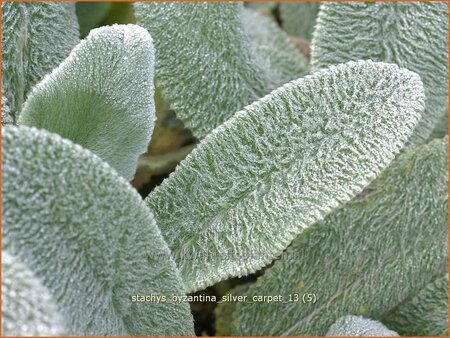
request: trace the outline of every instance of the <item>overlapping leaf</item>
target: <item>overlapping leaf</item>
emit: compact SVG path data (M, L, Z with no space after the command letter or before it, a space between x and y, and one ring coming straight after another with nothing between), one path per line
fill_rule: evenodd
M301 231L322 218L331 210L349 200L381 172L403 145L415 126L423 106L423 89L418 75L393 65L378 64L368 61L340 65L289 83L250 105L205 138L191 154L179 166L174 173L149 195L146 201L154 213L163 234L175 256L188 291L198 290L228 277L248 274L271 262Z
M311 40L313 31L316 23L316 20L319 9L320 3L316 2L284 2L279 4L279 11L282 23L282 26L288 34L302 38L307 40Z
M65 59L71 50L79 41L78 23L75 13L75 3L41 2L37 3L27 2L2 2L2 89L7 100L7 110L2 105L2 124L9 124L16 123L24 102L31 89L43 76L49 72Z
M155 41L157 56L156 76L165 98L177 113L178 117L191 129L196 137L201 138L230 117L237 111L276 88L282 79L272 76L278 72L274 69L267 69L266 52L260 54L253 48L244 22L243 5L238 3L163 3L139 2L135 4L136 14L139 24L148 29ZM284 63L274 62L278 47L270 58L270 66L287 67ZM300 77L304 72L290 74L290 80ZM306 64L299 53L299 64ZM285 72L277 71L285 76ZM273 32L274 27L268 28Z
M139 154L146 152L153 128L155 117L153 95L153 70L154 56L152 40L147 31L137 25L116 25L92 30L88 37L77 46L63 63L35 87L24 107L19 123L45 129L58 134L90 150L107 162L123 176L131 181L135 173Z
M383 321L388 327L393 329L405 336L448 336L448 276L446 273L427 285L415 295L395 309L391 312L385 315Z
M2 252L2 336L51 336L56 335L60 336L64 334L64 323L53 299L48 290L33 274L28 268L7 252Z
M436 138L442 138L446 136L444 135L448 135L448 111L446 108L446 110L437 123L431 135L431 139Z
M66 324L67 335L193 335L192 317L187 303L155 302L132 302L132 295L179 295L184 293L179 276L169 250L160 233L151 214L136 191L107 164L85 149L46 131L22 126L3 128L2 133L2 201L3 205L2 222L3 247L25 264L51 293Z
M346 316L338 319L330 328L327 333L327 336L344 336L348 337L367 336L374 336L378 337L391 336L398 336L397 333L388 329L382 324L380 322L365 318L361 316Z
M424 84L426 99L426 108L413 136L410 141L410 145L425 143L428 139L447 106L448 94L448 5L444 2L342 2L322 4L312 44L312 62L315 69L324 68L330 65L354 60L367 59L397 64L419 74Z
M435 141L399 156L370 187L372 189L333 213L297 238L279 261L262 276L246 295L251 299L255 295L282 295L287 303L255 304L240 304L235 315L235 335L323 335L338 318L349 314L360 315L379 320L387 313L416 293L433 280L447 267L448 177L448 157L447 152L448 138ZM304 294L315 294L316 303L289 302L289 294L299 294L301 300Z
M244 28L250 41L250 45L254 51L255 55L259 57L260 63L266 71L269 77L273 83L273 87L278 87L296 78L303 77L309 70L309 65L304 57L289 40L287 34L282 31L273 20L253 10L244 8L241 15Z

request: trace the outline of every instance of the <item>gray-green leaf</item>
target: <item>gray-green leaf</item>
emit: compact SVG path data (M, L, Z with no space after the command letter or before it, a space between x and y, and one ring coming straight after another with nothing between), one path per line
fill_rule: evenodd
M273 19L265 16L252 9L243 8L241 14L244 28L250 41L250 46L254 51L255 55L259 57L259 62L267 72L268 76L272 80L274 89L294 79L304 76L309 70L309 65L304 57L294 45L290 42L287 34L277 26Z
M448 276L446 273L427 285L421 290L391 312L384 316L383 321L387 326L405 336L448 336Z
M9 124L16 123L25 100L32 87L63 60L65 59L71 50L79 42L79 35L77 18L75 14L75 3L40 2L36 3L28 2L2 2L2 89L8 102L6 111L2 106L2 124Z
M442 138L448 135L448 110L446 109L437 123L434 130L433 131L430 138L432 139L437 138Z
M153 94L153 78L154 56L152 39L146 30L136 25L115 25L92 30L88 37L77 46L63 63L35 87L25 104L19 123L44 129L58 134L90 150L107 162L123 176L130 181L133 177L137 166L138 156L146 151L153 129L155 117Z
M419 74L424 84L426 99L426 108L413 136L409 142L410 145L425 143L428 139L447 106L448 94L448 4L444 2L341 2L322 4L312 44L312 62L315 69L327 67L332 64L342 63L351 60L368 59L396 64Z
M349 337L372 336L380 337L389 336L398 336L397 333L388 329L382 324L380 322L365 318L361 316L353 316L349 316L341 317L331 326L326 335L329 336L351 336Z
M313 31L316 23L317 13L318 15L320 3L316 2L298 2L284 3L284 2L279 5L280 16L282 21L282 26L288 34L302 38L307 40L311 40Z
M163 234L175 256L186 287L189 291L198 290L228 277L248 274L268 264L287 247L297 234L358 193L379 174L401 148L411 133L423 108L423 89L420 79L416 74L393 65L360 61L337 66L289 83L245 108L205 138L197 147L177 168L174 173L147 197L147 203L154 213Z
M64 334L64 322L49 291L31 271L14 257L6 252L2 251L2 336L60 336Z
M152 215L136 191L107 164L89 151L46 131L23 126L17 127L8 126L2 129L2 199L3 207L2 220L3 248L26 264L50 291L66 323L67 335L193 335L193 325L188 303L133 302L132 295L161 295L184 294L178 272Z
M139 24L149 30L155 42L156 50L156 77L166 99L186 126L191 129L196 137L202 138L246 105L268 93L285 80L272 76L277 71L267 68L267 52L260 54L254 49L244 22L243 5L239 3L163 3L137 2L135 6L136 14ZM289 80L302 76L307 70L301 73L291 73ZM297 52L299 63L307 64L304 58ZM278 63L270 62L274 68Z
M299 294L300 302L262 304L240 304L234 318L238 335L323 335L338 318L349 314L360 315L379 320L388 312L417 292L435 278L447 265L448 180L447 153L448 138L435 141L399 156L370 187L365 193L331 214L306 232L298 236L280 260L275 263L250 289L246 296L281 294L289 302L289 295ZM304 304L301 300L304 294L315 294L316 302Z

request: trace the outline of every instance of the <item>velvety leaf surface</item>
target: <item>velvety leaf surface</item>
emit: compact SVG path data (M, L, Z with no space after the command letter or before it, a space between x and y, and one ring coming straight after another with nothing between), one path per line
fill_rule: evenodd
M427 285L411 298L386 315L383 321L387 326L405 336L448 336L448 276L446 273Z
M2 254L2 336L51 336L55 335L60 336L64 335L64 324L62 318L57 309L56 305L49 292L27 267L8 253L3 251Z
M328 69L289 83L245 108L205 138L168 178L149 195L146 201L156 217L159 226L175 257L188 291L198 290L228 277L246 275L268 264L287 247L297 234L358 193L379 174L401 148L411 133L423 108L423 90L419 76L409 71L400 69L395 65L369 62L353 62Z
M447 268L448 179L447 156L448 139L437 140L401 155L371 184L370 189L297 237L281 259L274 264L250 289L246 295L251 299L255 295L282 295L285 301L289 301L289 294L299 294L300 302L239 304L235 316L235 335L324 335L332 324L339 318L348 314L365 316L377 320L419 291ZM303 294L315 294L317 302L304 304L302 300Z
M154 39L156 50L156 78L163 91L164 97L187 127L191 129L196 137L202 138L246 105L268 93L279 85L283 80L272 75L278 70L267 68L268 62L273 68L280 62L274 62L275 54L266 61L268 50L261 54L254 49L245 27L242 3L195 3L191 2L177 3L163 3L137 2L135 6L138 23L148 29ZM302 74L292 73L289 81L298 77ZM303 62L301 54L296 64ZM282 70L287 66L282 62ZM285 76L284 71L278 71Z
M193 335L192 317L187 303L132 302L132 295L159 295L184 294L178 272L152 215L136 191L107 164L89 151L47 131L22 126L2 128L2 192L3 202L2 225L3 247L27 265L52 295L66 323L68 335Z
M260 63L266 71L270 79L272 79L274 87L278 87L292 80L304 76L309 70L309 65L306 59L290 41L288 35L278 27L274 20L261 14L254 10L244 8L242 11L242 20L245 31L250 40L250 44L254 51L255 55L260 56Z
M436 125L435 128L432 133L430 139L436 138L442 138L448 135L448 126L449 128L448 121L448 110L446 109L444 113L439 120Z
M327 333L327 336L345 336L349 337L364 336L374 336L378 337L383 336L398 336L397 333L388 329L382 324L380 322L365 318L361 316L346 316L338 319L330 328Z
M7 109L2 109L2 124L9 124L16 123L23 104L32 87L45 75L65 59L71 50L79 41L78 21L75 12L75 3L41 2L37 3L27 2L2 2L2 84L3 94L7 99Z
M313 68L318 69L327 67L332 64L342 63L352 60L368 59L397 64L401 67L406 68L419 74L424 84L426 99L426 108L413 136L409 141L410 145L426 143L428 139L447 106L448 96L448 5L444 2L342 2L338 3L324 3L321 7L312 44L312 60Z
M153 129L155 117L153 94L153 77L154 55L152 39L146 30L136 25L113 25L92 30L88 37L77 46L63 63L35 87L24 107L19 123L44 129L58 134L90 150L107 162L123 176L130 181L133 177L137 166L138 156L146 151Z
M2 101L1 105L2 117L2 125L6 125L14 123L13 122L13 117L11 113L11 108L8 102L8 98L5 95L5 89L6 88L2 87Z
M320 3L316 2L305 2L301 3L291 2L292 3L284 2L279 4L279 11L282 23L282 26L288 34L302 38L307 40L311 40L313 31L316 23L316 20L319 9Z

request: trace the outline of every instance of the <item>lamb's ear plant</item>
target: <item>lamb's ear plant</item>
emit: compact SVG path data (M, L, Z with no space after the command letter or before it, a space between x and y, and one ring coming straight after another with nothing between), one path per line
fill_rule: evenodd
M312 43L312 64L314 69L326 68L330 65L354 60L368 59L396 64L419 74L424 84L426 99L426 109L410 141L410 146L425 143L429 138L437 123L447 111L448 87L448 4L444 2L375 2L341 2L339 3L322 3Z
M148 29L154 40L156 49L156 78L165 98L180 118L196 137L202 138L246 105L258 99L288 80L293 80L305 74L308 69L306 59L292 47L284 48L282 53L296 55L277 59L276 51L264 50L255 47L246 28L251 27L245 22L248 18L241 3L164 3L136 2L135 7L138 23ZM281 41L283 33L274 31L277 27L266 27L274 37L268 36L270 44L274 43L273 48L277 49L287 45L289 41ZM294 70L288 74L285 69ZM268 53L272 54L267 62Z
M397 158L370 187L369 191L328 216L295 240L284 255L246 293L250 300L254 295L281 294L287 302L292 294L316 294L317 303L305 304L301 301L288 304L276 303L239 304L234 315L235 335L324 335L330 326L340 317L350 314L359 315L382 321L386 313L393 310L401 303L409 310L419 315L414 302L407 304L408 300L447 269L448 203L448 160L447 156L448 136L405 153ZM442 292L429 300L428 309L441 307L447 298ZM446 321L447 315L442 310L435 312L435 321ZM416 335L421 333L410 330L407 334Z
M193 335L192 319L188 304L167 302L132 302L132 295L184 295L182 283L167 246L163 239L151 213L135 190L106 163L84 148L49 132L23 126L17 127L10 126L2 129L2 200L3 204L2 225L3 247L30 268L34 274L50 291L64 320L66 333L73 335Z
M283 2L279 4L279 10L283 28L291 35L302 38L307 40L311 40L315 26L320 4L319 2Z
M417 294L413 294L408 300L398 306L392 311L386 314L382 319L388 327L393 329L403 336L444 336L448 335L448 273L440 276L422 288Z
M258 61L267 74L268 77L273 83L274 88L278 87L309 72L309 64L289 40L288 35L282 30L279 27L273 19L263 15L254 10L243 8L241 10L241 20L245 31L249 39L249 43L255 54L255 58L258 57Z
M441 138L446 137L444 136L448 134L448 112L445 112L437 123L431 135L430 139L439 138Z
M135 173L139 155L146 152L153 128L155 117L153 95L153 68L154 56L152 40L147 31L137 25L116 25L92 30L88 37L76 46L69 55L52 73L48 75L33 89L24 105L19 124L42 128L60 135L90 150L107 162L126 179L131 180Z
M2 251L2 322L3 326L2 335L7 336L52 336L56 335L60 336L65 334L63 323L63 319L49 291L33 273L30 269L7 252Z
M226 278L249 274L265 266L281 253L300 232L322 218L330 211L351 199L382 171L404 144L414 128L423 108L423 90L420 78L415 74L392 65L367 61L349 63L332 67L301 79L291 82L245 108L207 136L170 177L166 180L147 197L147 203L155 215L159 226L176 259L188 292L198 290Z
M22 109L23 104L33 86L62 61L66 58L71 50L79 41L78 23L74 3L62 3L49 2L45 3L19 2L2 2L2 26L7 28L2 30L2 96L7 100L6 104L2 99L2 125L16 123Z
M392 336L399 336L396 332L390 330L383 325L379 322L359 316L346 316L338 319L330 328L327 333L327 336L349 336L353 337L366 336L364 337L371 336L379 337Z

